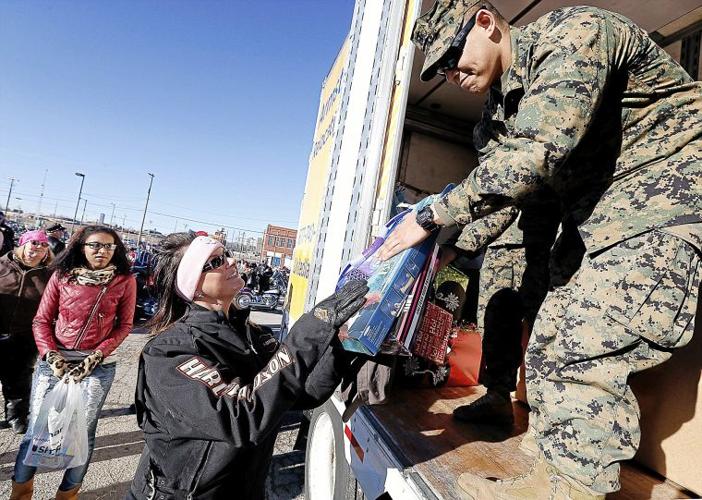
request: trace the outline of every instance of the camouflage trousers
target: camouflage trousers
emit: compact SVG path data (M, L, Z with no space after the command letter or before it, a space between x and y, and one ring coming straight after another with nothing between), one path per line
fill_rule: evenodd
M484 369L481 375L481 383L489 389L504 393L513 391L516 387L517 374L523 358L522 343L523 319L531 326L548 288L548 272L549 253L538 247L506 246L502 247L488 247L480 273L480 292L478 306L478 326L483 335L483 359Z
M491 247L487 249L480 272L480 289L478 303L478 326L482 336L483 370L479 381L488 389L507 394L516 388L517 373L523 357L521 341L523 312L523 304L518 291L521 286L525 265L525 247L515 246L513 247Z
M629 375L664 362L671 356L672 350L688 343L692 335L702 268L700 256L692 246L679 238L657 231L652 231L618 244L591 259L585 259L580 269L566 285L557 288L547 296L536 320L526 354L528 399L531 407L530 427L546 459L563 472L600 494L619 490L619 462L634 457L640 438L638 403L628 384Z

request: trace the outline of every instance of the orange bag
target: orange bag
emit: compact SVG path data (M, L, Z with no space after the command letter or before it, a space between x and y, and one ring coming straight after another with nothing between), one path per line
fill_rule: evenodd
M447 356L447 360L450 367L449 376L446 386L469 386L478 385L481 367L482 353L482 339L478 332L474 330L467 330L456 328L449 343L451 350Z

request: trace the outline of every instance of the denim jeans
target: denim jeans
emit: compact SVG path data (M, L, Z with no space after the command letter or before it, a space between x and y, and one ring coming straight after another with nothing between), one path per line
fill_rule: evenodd
M86 418L88 429L88 444L89 450L88 459L84 465L68 469L65 472L59 490L67 491L81 484L86 473L89 465L94 446L96 429L99 415L115 376L116 363L112 362L99 365L80 383L86 410ZM35 368L32 381L30 414L28 431L21 442L15 464L13 480L19 483L23 483L33 478L38 468L25 465L23 461L31 441L32 432L38 412L46 395L59 381L53 374L49 365L44 361L40 361Z

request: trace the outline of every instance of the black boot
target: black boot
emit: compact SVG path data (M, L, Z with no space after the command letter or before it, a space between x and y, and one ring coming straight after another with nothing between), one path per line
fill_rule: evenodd
M28 424L27 419L21 419L17 418L10 422L10 426L11 426L14 433L20 435L26 433Z
M21 399L8 399L5 405L6 421L16 434L24 434L27 429L28 401Z
M512 425L514 421L513 409L511 399L508 393L502 393L495 391L488 390L486 394L478 399L467 405L461 406L456 408L453 413L455 419L467 422L491 424L496 425Z

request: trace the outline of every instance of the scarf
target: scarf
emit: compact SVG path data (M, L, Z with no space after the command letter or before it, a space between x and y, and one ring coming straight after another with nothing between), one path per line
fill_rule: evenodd
M73 268L69 273L68 282L81 285L95 286L106 285L114 278L116 270L116 265L109 265L101 270L93 270L83 267Z

